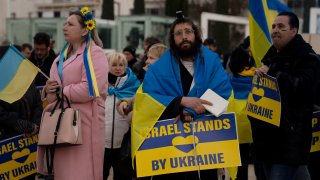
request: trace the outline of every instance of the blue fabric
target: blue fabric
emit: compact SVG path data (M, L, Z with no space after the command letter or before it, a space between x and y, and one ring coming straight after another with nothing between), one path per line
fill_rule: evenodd
M84 66L86 71L87 81L88 79L88 84L89 96L92 97L94 96L94 92L92 79L92 75L90 69L89 61L91 61L91 57L89 57L89 55L88 51L92 50L91 49L91 43L90 45L91 37L91 31L89 31L86 39L86 46L84 50L84 56L83 54L84 60Z
M69 45L69 43L66 43L63 48L61 52L60 53L59 61L58 66L58 74L62 83L63 79L61 78L63 77L62 74L63 65L65 56L65 50L66 52Z
M230 76L230 80L232 87L234 91L234 98L237 99L243 100L243 99L247 100L249 94L252 88L252 81L253 77L251 76L240 76L236 77Z
M136 91L140 85L140 81L139 80L131 70L130 68L126 68L126 73L128 77L127 79L121 87L117 87L115 88L109 85L108 90L108 94L110 95L114 95L118 98L121 99L133 97L135 95Z
M165 106L168 106L172 100L176 97L184 96L182 86L180 75L179 60L175 59L168 49L159 60L153 64L151 64L145 76L143 86L143 92L147 93L151 96L156 100ZM227 100L231 94L232 88L228 77L225 71L222 66L217 54L202 46L203 58L200 57L199 53L195 56L194 71L194 76L195 84L187 96L191 97L199 97L209 88Z
M22 62L25 58L21 53L21 52L14 47L15 46L10 46L3 56L0 61L0 71L2 75L1 74L0 88L0 92L6 87L15 76Z

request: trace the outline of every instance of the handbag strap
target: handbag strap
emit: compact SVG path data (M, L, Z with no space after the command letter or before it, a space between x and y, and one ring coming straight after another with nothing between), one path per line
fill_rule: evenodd
M57 142L58 135L58 131L59 131L62 118L65 111L64 104L64 98L66 98L67 104L70 109L71 107L70 102L68 98L62 93L62 97L61 99L57 91L57 97L58 99L51 113L52 114L53 114L57 107L60 102L60 105L61 111L58 117L58 119L54 133L54 141L52 146L46 148L47 153L46 154L47 165L48 169L48 173L51 174L52 174L53 169L53 165L55 150ZM51 160L50 162L49 157L49 152L51 156ZM62 91L63 93L63 90Z
M57 100L57 101L54 106L55 107L51 110L51 114L49 115L53 115L54 112L58 106L59 104L60 106L61 107L59 108L64 109L64 97L66 100L68 109L69 108L71 108L71 104L69 99L62 93L62 98L60 97L59 92L56 92ZM62 91L63 93L63 88Z
M61 91L62 94L60 95L63 96L59 99L61 99L61 105L60 103L61 108L64 108L64 101L65 99L67 103L67 107L70 108L71 108L71 104L68 98L66 98L68 97L63 94L63 87Z
M59 92L56 92L57 100L55 104L53 109L51 111L50 115L51 117L54 113L59 103L61 103L61 99L58 93Z

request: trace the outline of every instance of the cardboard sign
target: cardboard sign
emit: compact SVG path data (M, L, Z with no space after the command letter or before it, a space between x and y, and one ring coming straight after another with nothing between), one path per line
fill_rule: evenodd
M38 137L39 136L35 135L29 138L25 138L24 135L17 136L0 142L0 180L11 180L20 179L30 175L36 173L36 159L37 147Z
M313 113L312 124L312 141L311 148L310 152L313 152L320 151L320 111L318 111Z
M254 76L253 81L252 80L253 86L251 91L249 94L247 103L246 107L246 111L247 115L252 117L266 122L277 126L280 126L281 109L281 99L278 85L276 79L272 77L265 74L264 73L263 77Z
M224 114L218 117L213 116L205 116L190 123L179 121L175 124L173 119L161 121L157 122L139 149L136 155L137 176L140 177L179 172L192 171L219 168L240 166L241 164L240 160L239 145L235 117L234 113L230 113Z

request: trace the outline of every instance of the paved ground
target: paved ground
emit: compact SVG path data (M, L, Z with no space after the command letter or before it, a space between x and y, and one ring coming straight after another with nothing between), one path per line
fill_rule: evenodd
M254 174L254 170L253 165L249 165L248 176L248 180L256 180L256 178ZM113 172L111 168L109 179L108 177L108 180L113 180L113 179L112 176L113 178L112 174ZM229 179L228 178L228 176L226 176L225 180ZM220 180L223 180L221 177Z

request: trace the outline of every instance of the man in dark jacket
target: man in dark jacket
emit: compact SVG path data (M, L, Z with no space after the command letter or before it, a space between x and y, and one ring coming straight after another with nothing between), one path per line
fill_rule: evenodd
M47 34L42 32L38 32L34 37L34 49L30 57L30 61L38 67L40 68L40 70L48 76L50 72L51 66L56 56L54 51L50 48L50 36ZM35 79L35 85L38 86L44 86L46 83L47 79L42 73L38 73L38 74Z
M317 58L311 46L303 40L303 38L298 34L299 25L299 21L296 15L290 12L283 12L278 15L272 25L272 32L271 34L273 45L269 50L262 61L265 65L257 70L258 76L265 73L276 78L279 86L281 98L281 114L280 127L275 126L250 117L252 127L253 137L257 158L263 163L267 179L288 180L292 180L295 178L307 180L311 178L310 177L307 169L308 157L311 145L311 120L315 94L314 90L316 79L316 68Z

